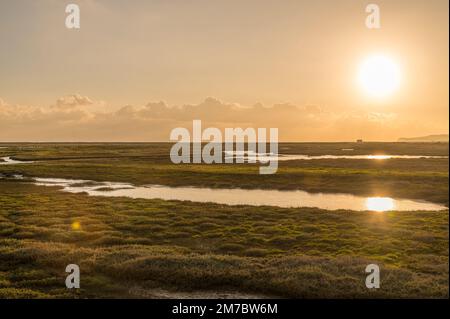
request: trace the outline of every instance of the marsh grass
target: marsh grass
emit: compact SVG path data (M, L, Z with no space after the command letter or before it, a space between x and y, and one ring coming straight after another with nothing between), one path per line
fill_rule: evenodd
M289 209L272 207L230 206L217 204L121 198L91 197L85 194L72 194L59 191L58 187L38 187L24 180L0 179L0 298L59 298L136 297L135 290L151 293L153 289L165 289L169 291L204 292L230 291L275 297L336 298L352 297L359 298L416 297L448 298L448 211L432 212L378 212L329 211L312 208ZM0 155L42 161L30 164L0 166L0 174L82 179L98 181L113 181L137 184L187 185L217 187L300 189L321 192L340 192L363 195L404 197L448 204L448 159L371 161L359 160L334 160L282 162L276 175L260 176L256 165L173 165L168 160L168 144L44 144L40 145L22 144L0 150ZM356 148L353 152L363 154L378 152L401 154L448 155L448 144L367 143L358 144L281 144L280 149L286 152L310 154L341 154L341 148ZM80 264L82 290L65 289L65 266L70 263ZM365 287L365 266L374 262L381 266L381 289L369 290Z
M62 193L56 188L40 187L25 183L0 181L0 297L128 297L130 288L138 286L144 289L162 288L182 291L199 290L214 291L227 290L285 297L444 297L448 295L448 212L400 212L378 213L342 211L327 211L315 209L287 209L268 207L232 206L171 201L92 197L86 195ZM65 266L70 263L79 264L82 270L83 289L75 294L64 287ZM373 262L381 264L383 289L371 292L364 287L365 266ZM75 231L70 227L76 220L81 228Z

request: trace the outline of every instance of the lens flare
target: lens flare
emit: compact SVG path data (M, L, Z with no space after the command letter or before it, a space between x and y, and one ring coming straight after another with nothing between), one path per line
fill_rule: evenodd
M74 221L71 225L71 229L74 230L79 230L81 229L81 225L80 222L76 221Z

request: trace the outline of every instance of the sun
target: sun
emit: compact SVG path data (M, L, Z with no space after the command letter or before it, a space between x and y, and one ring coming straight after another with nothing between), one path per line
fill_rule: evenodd
M358 82L365 93L374 98L384 98L390 96L399 87L401 78L400 70L397 64L392 59L387 56L381 55L373 55L365 59L360 65L358 75Z

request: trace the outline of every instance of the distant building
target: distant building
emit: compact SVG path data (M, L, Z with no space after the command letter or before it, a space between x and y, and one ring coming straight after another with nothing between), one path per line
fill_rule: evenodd
M359 143L363 143L363 140L361 139L357 139L357 141L355 142Z

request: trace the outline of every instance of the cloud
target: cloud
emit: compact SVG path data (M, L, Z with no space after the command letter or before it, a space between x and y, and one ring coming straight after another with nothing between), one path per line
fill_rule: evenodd
M267 106L260 103L249 106L225 102L210 96L198 104L188 104L170 107L165 101L151 102L141 106L127 105L115 111L106 111L108 106L76 93L57 99L55 104L47 107L10 105L0 99L0 141L168 141L170 131L176 127L192 128L192 120L201 119L203 128L214 127L221 129L228 127L278 128L280 141L345 141L361 138L371 140L395 140L407 132L413 134L422 133L432 126L425 122L415 125L416 132L411 132L411 123L396 114L390 113L356 112L336 114L322 107L313 105L301 106L288 103L283 103ZM100 111L93 106L103 105Z
M57 107L69 108L72 107L90 105L94 104L94 102L89 98L85 96L82 96L78 94L74 94L72 95L68 95L57 99L56 104Z

